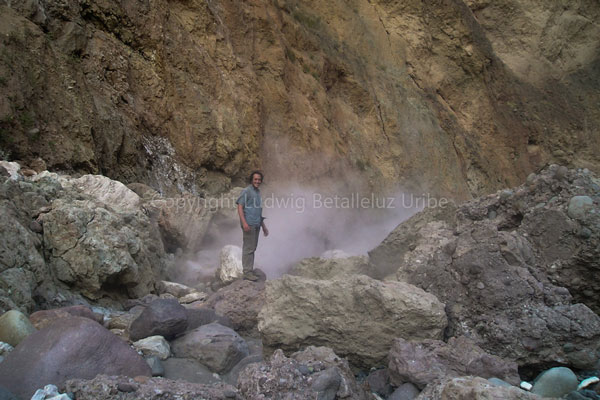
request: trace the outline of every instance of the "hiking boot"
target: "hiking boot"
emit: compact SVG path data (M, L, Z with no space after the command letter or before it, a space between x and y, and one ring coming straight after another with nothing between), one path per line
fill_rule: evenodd
M254 282L259 280L259 276L258 276L252 271L248 271L250 272L245 272L243 275L243 279L246 280L252 281Z

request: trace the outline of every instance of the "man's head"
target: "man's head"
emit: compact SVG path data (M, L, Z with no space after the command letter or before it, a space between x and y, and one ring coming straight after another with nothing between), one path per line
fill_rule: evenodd
M260 171L256 170L251 173L249 180L252 186L256 189L258 189L261 184L263 180L263 173Z

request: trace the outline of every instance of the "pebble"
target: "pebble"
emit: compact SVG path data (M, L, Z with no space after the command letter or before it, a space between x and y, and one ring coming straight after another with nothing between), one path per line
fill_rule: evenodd
M533 385L528 382L524 381L523 380L520 384L520 387L525 390L530 391L532 389Z
M223 394L225 398L230 398L235 399L237 397L237 393L233 390L228 389L224 391Z
M594 376L595 377L590 377L581 381L577 388L577 390L580 390L585 388L595 383L600 382L600 380L598 377Z
M128 382L122 382L118 383L117 388L120 392L129 393L137 391L138 387L136 384Z
M298 371L303 375L309 375L311 372L309 368L305 365L301 365L298 367Z
M0 356L3 356L7 354L13 350L14 348L13 346L8 343L0 341Z
M578 236L584 239L589 239L592 235L592 231L586 227L582 227L584 228L581 228L578 234Z

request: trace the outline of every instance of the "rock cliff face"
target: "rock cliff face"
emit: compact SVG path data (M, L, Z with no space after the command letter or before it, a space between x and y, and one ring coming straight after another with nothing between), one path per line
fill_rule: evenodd
M143 182L162 192L222 192L252 167L263 167L272 179L297 179L310 183L325 174L333 181L355 175L374 189L401 187L464 198L520 183L528 173L551 161L598 169L600 141L597 130L600 72L598 61L600 5L592 0L551 2L510 0L438 0L433 2L374 0L329 1L287 0L225 1L109 0L4 0L0 6L0 146L3 156L28 162L41 156L50 168L102 174L126 183Z

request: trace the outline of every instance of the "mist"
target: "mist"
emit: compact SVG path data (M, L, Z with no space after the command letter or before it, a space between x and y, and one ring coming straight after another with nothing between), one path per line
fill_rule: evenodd
M255 258L255 267L264 271L269 279L277 278L289 271L291 267L304 258L322 256L325 251L340 250L349 255L363 255L376 246L400 223L428 205L424 198L401 192L390 195L377 194L369 192L341 192L279 183L270 185L265 183L261 187L264 221L269 231L268 238L261 232ZM236 197L228 198L220 216L215 217L200 251L188 257L179 268L179 280L188 283L190 279L212 276L219 264L219 251L227 244L242 246L242 233L235 204Z

